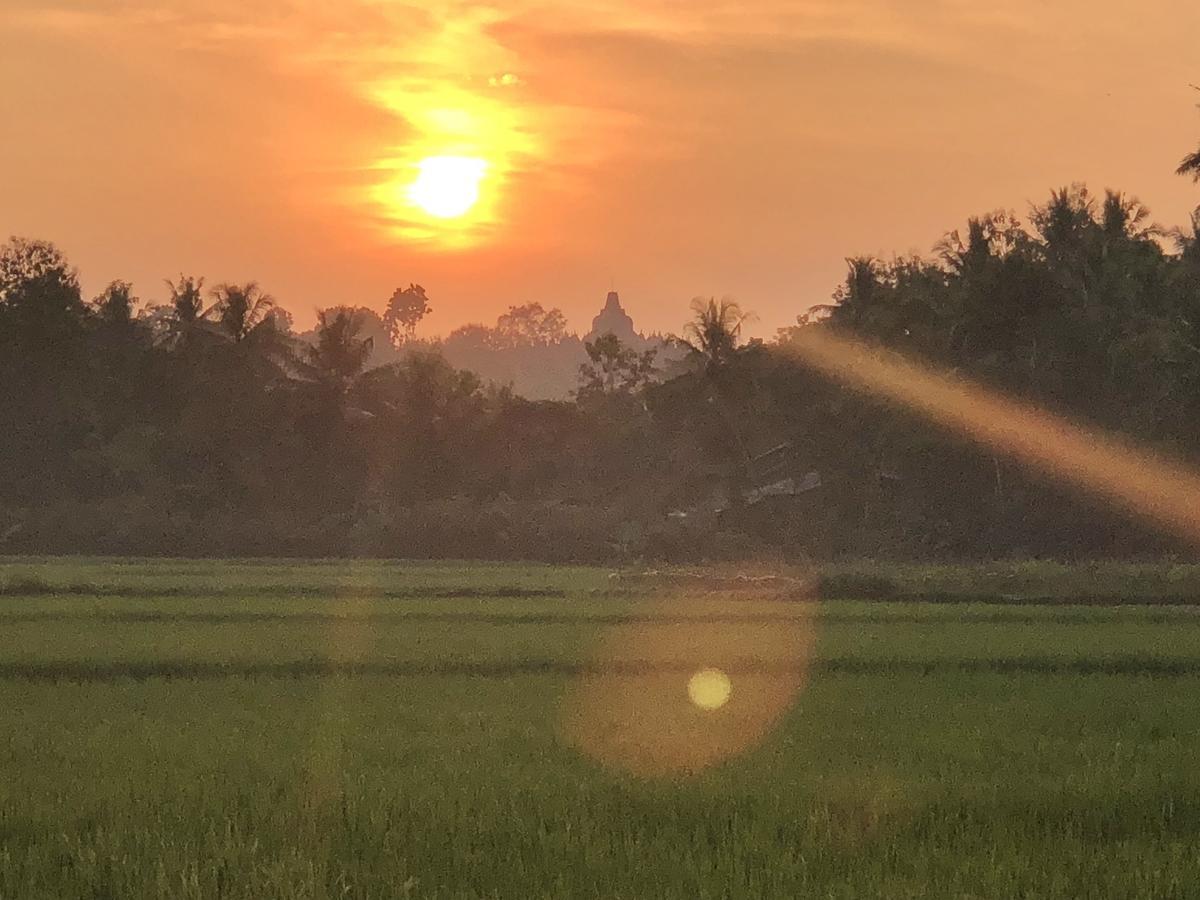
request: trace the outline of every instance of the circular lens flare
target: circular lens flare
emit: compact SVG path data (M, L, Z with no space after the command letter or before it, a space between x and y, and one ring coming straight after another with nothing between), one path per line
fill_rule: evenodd
M452 156L433 156L421 160L417 165L418 175L407 191L408 200L427 214L436 218L449 219L461 217L470 211L480 199L480 187L487 170L487 164L484 160L472 157Z
M770 591L738 585L730 587L720 584L710 591L679 590L666 581L660 591L652 589L627 620L607 625L600 634L585 666L563 697L560 731L567 742L598 762L645 778L693 774L749 751L763 741L790 708L805 684L814 636L813 604L794 601L799 587Z
M707 668L694 674L688 681L688 694L693 704L706 711L714 711L725 705L731 696L732 688L730 679L721 669Z

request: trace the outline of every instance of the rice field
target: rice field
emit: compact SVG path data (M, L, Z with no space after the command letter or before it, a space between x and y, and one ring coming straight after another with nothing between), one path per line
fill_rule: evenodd
M851 566L778 580L727 573L632 574L580 568L434 563L0 559L0 898L338 898L1189 897L1200 893L1200 568L1016 565L963 568ZM697 672L727 677L729 694L707 709L695 692Z

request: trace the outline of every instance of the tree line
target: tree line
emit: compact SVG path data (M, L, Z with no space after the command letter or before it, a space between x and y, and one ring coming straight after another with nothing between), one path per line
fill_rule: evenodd
M361 306L321 310L315 330L297 336L286 313L257 284L216 284L185 276L167 283L161 303L141 303L130 283L117 281L86 301L76 271L53 243L15 238L0 248L0 552L91 552L164 554L441 556L570 560L868 555L925 558L1034 555L1103 556L1185 552L1190 548L890 406L849 392L806 369L788 345L807 329L830 329L925 359L1026 402L1124 434L1200 466L1200 210L1189 229L1166 232L1137 200L1114 191L1097 198L1078 185L1054 192L1023 221L1009 212L982 215L940 241L931 256L849 259L846 278L829 303L809 310L771 340L744 340L745 311L732 300L698 299L669 357L604 336L588 343L572 400L531 400L447 362L446 346L414 338L432 302L420 284L397 289L381 315ZM532 305L510 309L493 328L467 327L443 343L474 342L492 351L575 342L558 311ZM1200 180L1200 151L1186 158L1179 172Z

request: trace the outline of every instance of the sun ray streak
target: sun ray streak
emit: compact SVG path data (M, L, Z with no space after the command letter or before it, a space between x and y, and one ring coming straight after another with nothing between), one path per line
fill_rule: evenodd
M1025 406L996 392L890 351L835 335L824 328L810 328L786 346L801 363L860 392L897 402L930 420L1110 502L1184 538L1200 543L1200 476L1183 464L1116 436L1069 421L1045 411Z

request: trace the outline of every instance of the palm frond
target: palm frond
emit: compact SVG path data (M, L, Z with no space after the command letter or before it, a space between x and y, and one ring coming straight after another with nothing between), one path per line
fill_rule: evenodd
M1185 157L1177 170L1177 174L1191 177L1196 181L1200 182L1200 148L1197 151Z

